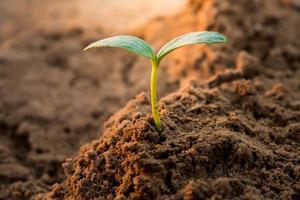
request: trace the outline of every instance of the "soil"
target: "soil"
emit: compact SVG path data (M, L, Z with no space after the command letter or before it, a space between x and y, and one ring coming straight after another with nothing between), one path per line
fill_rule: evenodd
M100 30L88 30L77 27L55 31L44 29L33 30L14 41L6 43L0 54L0 92L1 96L0 105L0 199L85 199L185 199L300 199L300 43L297 39L300 34L300 15L298 1L288 0L265 1L261 0L220 1L214 0L190 0L188 6L180 13L172 17L158 18L132 32L154 44L156 48L169 39L181 33L198 30L214 30L225 34L230 41L225 45L211 46L196 46L177 50L162 63L159 81L159 96L164 96L159 104L164 128L162 134L156 131L153 124L148 93L140 93L107 121L108 117L135 95L148 89L150 69L146 60L118 50L106 49L87 54L81 52L82 47L94 40L108 35ZM105 122L105 127L98 128Z

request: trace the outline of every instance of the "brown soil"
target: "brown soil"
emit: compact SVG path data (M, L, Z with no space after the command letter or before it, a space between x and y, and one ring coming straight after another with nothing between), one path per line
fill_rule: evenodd
M223 33L230 39L227 45L214 47L200 46L178 50L164 62L160 72L159 89L162 95L169 93L181 83L182 89L164 97L160 102L160 110L165 130L160 134L155 131L150 111L148 94L140 94L106 122L100 138L83 146L77 156L66 160L61 169L60 165L65 158L74 154L81 145L97 137L98 127L126 101L141 91L147 91L149 68L144 60L118 50L101 50L84 56L80 50L89 42L106 34L86 32L78 28L50 33L46 30L37 30L20 38L18 42L8 44L11 48L0 53L1 70L0 131L0 199L148 199L300 199L300 44L298 40L300 23L299 5L293 0L262 1L242 0L238 1L192 0L183 12L171 18L158 18L135 33L158 46L164 41L184 32L198 30L215 30ZM205 81L188 81L192 77ZM49 193L44 193L56 182Z

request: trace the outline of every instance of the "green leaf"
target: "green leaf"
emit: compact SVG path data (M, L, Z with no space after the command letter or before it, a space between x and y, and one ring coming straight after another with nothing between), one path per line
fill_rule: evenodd
M107 47L117 47L121 48L126 49L131 52L144 56L151 59L155 59L156 58L150 45L148 44L143 40L139 38L133 36L121 35L122 36L117 36L104 39L98 41L91 44L84 49L85 50L92 49L90 48Z
M216 32L211 32L206 31L202 32L193 32L182 35L172 40L163 46L159 51L157 55L157 60L159 61L165 56L176 49L183 46L194 44L200 44L205 43L209 44L220 43L226 42L226 38L223 35Z

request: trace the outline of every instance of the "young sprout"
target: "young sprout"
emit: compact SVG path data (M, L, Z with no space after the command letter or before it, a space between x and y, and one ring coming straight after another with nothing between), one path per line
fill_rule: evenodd
M160 118L158 110L156 92L157 70L162 59L171 52L176 49L183 46L195 44L200 44L204 43L209 44L221 43L226 42L226 38L223 35L216 32L210 32L206 31L202 32L193 32L187 33L176 38L165 44L156 55L150 45L143 40L137 37L124 35L112 37L100 40L89 45L83 50L100 47L115 47L122 48L137 54L145 57L151 60L152 68L151 81L150 85L151 93L151 99L152 113L156 127L159 132L162 131L162 127Z

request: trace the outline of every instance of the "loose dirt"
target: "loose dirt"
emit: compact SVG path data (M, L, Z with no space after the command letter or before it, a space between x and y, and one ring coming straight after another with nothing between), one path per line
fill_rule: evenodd
M78 53L84 45L98 37L107 35L102 32L87 32L79 27L51 33L47 30L36 31L13 45L11 49L1 53L1 105L0 199L160 199L300 199L300 193L300 51L299 34L300 20L299 6L296 1L258 1L243 0L239 1L191 0L186 8L176 16L156 19L144 27L133 32L158 46L174 36L184 32L198 30L214 30L225 34L229 40L228 44L220 46L198 46L177 50L163 63L160 73L159 86L160 96L167 95L159 102L164 128L162 133L156 133L150 111L148 92L139 94L105 123L105 127L97 132L99 126L127 100L142 91L147 91L150 69L145 60L118 50L101 50L88 54ZM82 146L77 156L72 155ZM170 94L179 86L179 90ZM27 40L34 37L34 42Z

